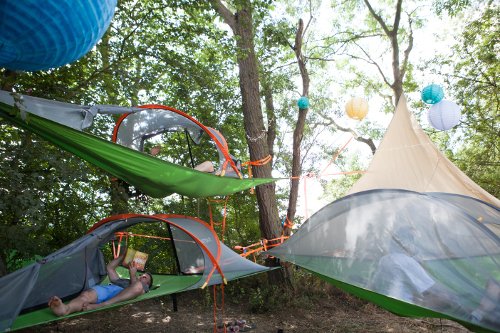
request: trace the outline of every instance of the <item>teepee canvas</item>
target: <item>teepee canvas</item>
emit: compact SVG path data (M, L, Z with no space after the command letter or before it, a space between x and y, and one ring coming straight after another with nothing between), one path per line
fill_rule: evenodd
M397 109L382 141L377 149L368 169L361 179L351 188L348 194L374 189L404 189L419 192L440 192L464 195L478 199L499 207L500 201L475 183L441 153L424 132L407 108L406 98L401 96Z

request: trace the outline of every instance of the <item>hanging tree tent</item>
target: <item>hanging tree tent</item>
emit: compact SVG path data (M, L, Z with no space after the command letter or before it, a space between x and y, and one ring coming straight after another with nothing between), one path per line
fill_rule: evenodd
M163 269L167 262L174 266L173 274L157 274L153 270L153 287L151 291L134 300L117 304L118 306L139 300L217 284L266 271L270 269L254 263L241 257L221 242L210 225L196 218L186 216L161 214L153 216L133 214L126 214L107 218L95 224L86 235L31 265L0 278L0 331L22 328L59 319L47 307L47 301L51 296L56 295L64 299L69 299L77 295L82 291L102 282L106 276L105 261L102 248L116 238L116 232L126 232L132 228L143 225L155 228L165 241L148 260L147 269ZM171 248L169 258L164 254L168 252L167 247ZM147 251L153 251L151 243ZM76 313L69 316L75 316L80 313ZM25 312L17 317L20 312Z
M482 189L458 169L437 150L407 110L406 99L402 97L389 127L367 171L352 188L347 196L326 206L311 217L284 244L269 251L269 254L302 267L340 288L379 305L398 315L421 317L426 316L452 319L475 331L482 332L500 331L500 301L493 290L500 287L500 219L499 200ZM437 281L446 293L438 302L422 291ZM480 318L474 315L486 300L494 305ZM410 265L413 272L408 274Z
M0 117L16 126L37 134L50 142L103 169L112 175L136 187L144 193L153 197L164 197L173 193L194 197L203 197L231 194L277 180L260 178L238 179L233 175L240 175L234 159L229 153L223 137L215 130L204 126L193 118L182 112L169 107L153 105L142 107L124 107L104 105L85 106L51 101L4 91L0 91ZM221 177L177 165L154 157L142 152L144 140L150 136L181 129L188 131L194 140L199 140L200 135L206 133L215 143L219 153L221 170L234 177ZM123 126L115 130L116 143L99 138L81 131L91 125L94 118L97 113L128 115L124 122L130 121L129 130L122 130ZM158 127L149 127L154 119Z

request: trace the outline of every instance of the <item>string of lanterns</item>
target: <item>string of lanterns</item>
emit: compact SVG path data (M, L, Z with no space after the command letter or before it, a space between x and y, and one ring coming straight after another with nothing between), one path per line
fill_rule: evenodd
M444 99L444 92L441 86L434 84L430 84L422 89L421 94L422 101L430 106L428 113L428 120L431 126L440 131L445 131L450 129L459 124L461 115L460 108L455 102ZM364 119L368 112L368 104L367 100L361 97L353 97L345 104L345 113L350 119L360 120ZM307 97L303 96L298 99L297 104L300 109L304 109L309 108L309 101Z
M361 120L367 115L368 111L368 102L364 98L358 97L354 97L346 103L345 108L345 112L347 116L353 119L357 120ZM310 107L309 99L305 96L301 96L297 101L297 105L299 109L306 109Z

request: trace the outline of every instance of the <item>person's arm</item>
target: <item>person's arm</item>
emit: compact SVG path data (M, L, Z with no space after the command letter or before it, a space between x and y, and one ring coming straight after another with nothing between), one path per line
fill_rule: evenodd
M138 281L136 274L137 272L137 268L133 260L129 264L128 269L129 267L130 283L131 285Z
M122 249L120 255L116 258L109 262L106 268L109 280L112 282L117 280L120 278L117 272L116 273L116 269L124 259L127 249L126 247L122 247Z

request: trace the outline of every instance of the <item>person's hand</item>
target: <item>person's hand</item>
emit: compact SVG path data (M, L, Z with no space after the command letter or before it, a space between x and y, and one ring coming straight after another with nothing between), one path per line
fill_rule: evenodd
M131 261L129 264L128 269L129 267L129 272L131 276L136 274L137 270L137 269L136 265L134 261Z

